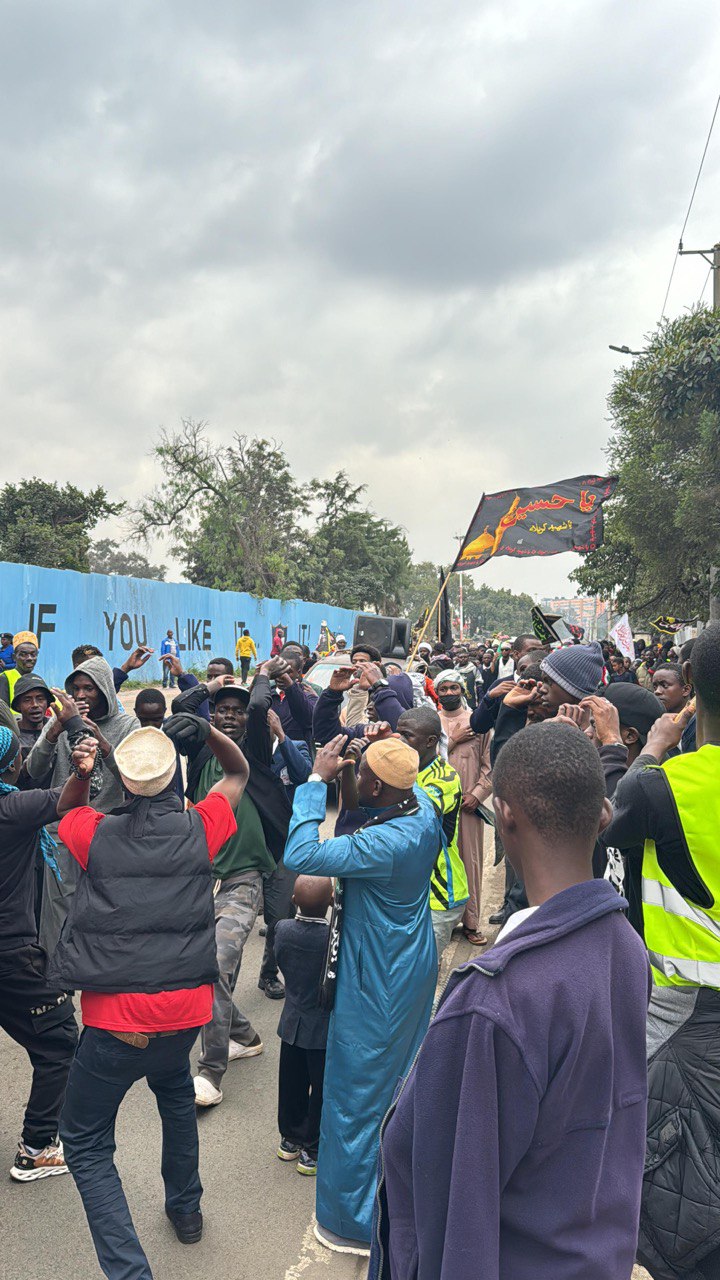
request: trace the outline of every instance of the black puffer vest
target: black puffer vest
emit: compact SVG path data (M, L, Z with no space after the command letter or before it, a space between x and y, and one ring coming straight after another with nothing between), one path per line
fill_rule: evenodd
M48 973L49 982L61 989L82 989L106 993L150 993L196 987L218 978L211 868L202 820L195 811L182 812L178 796L167 791L151 799L137 798L125 809L100 821L90 847L87 871L82 875Z

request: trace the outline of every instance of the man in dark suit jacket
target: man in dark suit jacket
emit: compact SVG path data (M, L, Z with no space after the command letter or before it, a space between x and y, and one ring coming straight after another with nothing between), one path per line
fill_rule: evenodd
M297 918L278 922L276 933L276 957L285 977L286 999L278 1030L281 1042L278 1101L278 1122L281 1138L277 1155L284 1161L297 1160L298 1173L312 1175L316 1174L322 1103L323 1082L330 1009L319 1007L319 997L330 930L325 916L332 898L332 881L324 877L298 876L293 897L298 909Z

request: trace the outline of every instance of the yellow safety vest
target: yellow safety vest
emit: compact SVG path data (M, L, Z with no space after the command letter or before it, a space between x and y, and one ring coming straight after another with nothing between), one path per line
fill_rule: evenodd
M661 766L672 792L678 816L696 873L706 887L714 904L702 908L685 897L674 887L660 868L654 840L645 841L642 874L644 933L655 984L659 986L705 986L720 989L720 746L707 745L694 752L672 758Z
M5 676L7 680L9 693L8 702L11 706L13 698L15 685L21 677L21 673L15 668L3 670L1 674Z
M458 841L459 816L462 800L462 789L459 776L454 768L439 756L418 774L417 783L433 803L441 818L447 844L447 849L442 844L430 877L430 905L433 910L448 910L467 901L469 897L467 874L459 852Z

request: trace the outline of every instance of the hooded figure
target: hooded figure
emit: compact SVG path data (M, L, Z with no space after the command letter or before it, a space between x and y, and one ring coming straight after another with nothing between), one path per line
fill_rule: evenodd
M74 678L80 675L86 676L97 687L100 697L93 721L112 750L103 760L99 751L91 781L90 804L95 810L106 814L125 800L124 788L114 758L114 748L140 725L138 720L119 709L111 668L103 657L93 656L77 666L65 681L66 692L72 697ZM46 952L52 956L79 876L79 865L62 844L58 842L57 857L60 880L46 864L39 939ZM59 737L54 717L46 723L41 736L27 757L26 768L31 778L39 779L52 770L50 787L62 787L69 777L72 742L75 734L88 735L83 720L77 716L67 721ZM53 838L57 839L57 822L47 827Z

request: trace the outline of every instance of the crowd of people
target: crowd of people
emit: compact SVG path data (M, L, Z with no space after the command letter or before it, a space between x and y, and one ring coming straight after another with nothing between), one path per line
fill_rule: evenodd
M152 1274L113 1161L115 1117L129 1087L146 1078L162 1116L165 1208L180 1241L193 1244L203 1234L196 1109L220 1106L229 1062L263 1053L261 1037L235 999L244 948L261 915L266 939L257 985L281 1006L277 1156L317 1180L315 1236L330 1250L368 1256L372 1280L629 1278L636 1255L657 1280L720 1278L720 886L714 849L720 813L720 624L711 624L683 646L638 644L634 661L597 642L550 647L531 633L480 643L419 643L408 663L336 636L337 661L325 689L312 688L313 654L277 631L266 663L245 631L233 657L212 658L202 679L184 670L172 630L162 643L163 684L173 691L145 687L122 705L117 693L153 652L140 646L116 669L89 643L70 654L64 688L47 687L37 637L28 631L0 637L0 1025L29 1053L33 1081L11 1177L25 1183L70 1171L79 1190L102 1271L113 1280L149 1280ZM504 903L488 919L482 896L485 852L506 869ZM476 950L438 997L456 935ZM330 801L335 835L322 838ZM79 1040L73 993L79 992L82 1034ZM189 1056L200 1040L195 1075Z

